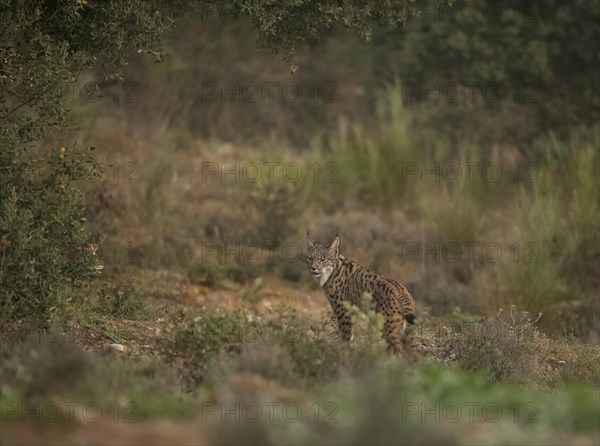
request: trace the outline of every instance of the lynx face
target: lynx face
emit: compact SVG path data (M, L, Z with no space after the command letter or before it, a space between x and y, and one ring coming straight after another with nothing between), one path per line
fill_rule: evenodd
M338 257L339 251L339 239L337 236L334 240L327 248L309 238L307 232L307 241L308 245L306 258L309 270L312 276L319 281L320 286L323 287L329 278L337 268L339 263Z

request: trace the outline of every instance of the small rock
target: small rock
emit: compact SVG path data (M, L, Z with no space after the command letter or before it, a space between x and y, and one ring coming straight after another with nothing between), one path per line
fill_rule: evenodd
M116 351L121 352L126 352L127 350L126 346L125 346L122 344L112 343L114 344L110 344L109 347Z

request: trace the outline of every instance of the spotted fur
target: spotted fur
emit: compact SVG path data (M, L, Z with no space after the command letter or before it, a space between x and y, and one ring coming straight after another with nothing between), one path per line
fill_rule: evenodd
M306 258L310 272L319 282L336 316L342 338L349 341L352 337L352 330L351 317L344 303L345 301L364 309L363 296L366 291L373 296L376 311L382 314L385 318L383 333L388 345L388 351L398 353L402 351L407 342L409 328L407 324L414 325L415 315L415 305L414 300L405 286L378 273L371 271L355 262L339 254L339 236L327 247L315 242L310 238L307 231L308 250Z

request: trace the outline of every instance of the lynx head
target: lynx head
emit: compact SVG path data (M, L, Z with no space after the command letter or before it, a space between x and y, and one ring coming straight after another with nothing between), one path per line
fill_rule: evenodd
M339 253L339 238L337 235L328 247L322 245L313 241L309 236L308 230L307 233L307 241L308 245L306 258L309 270L312 276L319 281L321 287L324 286L327 281L339 265L339 261L338 257Z

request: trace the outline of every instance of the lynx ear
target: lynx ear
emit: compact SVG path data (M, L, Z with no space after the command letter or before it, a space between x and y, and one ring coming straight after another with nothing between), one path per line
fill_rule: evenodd
M336 237L335 238L330 245L329 244L328 250L332 255L337 256L339 255L339 237L336 233Z
M307 239L308 247L312 247L314 246L314 242L309 236L309 232L307 229Z

